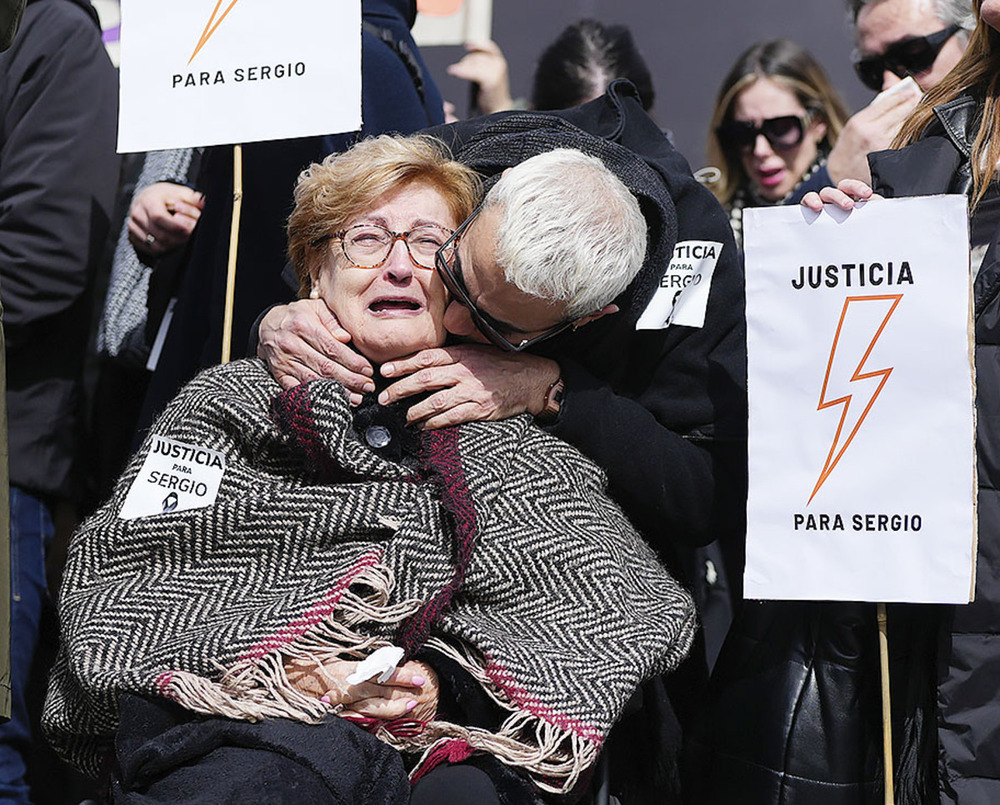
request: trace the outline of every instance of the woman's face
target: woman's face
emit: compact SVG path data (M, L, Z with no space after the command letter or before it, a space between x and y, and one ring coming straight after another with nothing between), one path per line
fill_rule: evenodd
M806 125L801 143L790 148L776 149L763 134L758 134L752 146L741 148L740 155L743 167L756 193L767 201L779 201L795 187L816 159L819 145L826 133L826 126L822 121L814 120ZM791 90L769 78L760 78L737 95L733 110L733 120L761 127L762 121L791 115L806 120L807 112Z
M342 327L350 334L357 350L377 364L407 355L428 347L442 346L447 335L442 323L448 295L435 270L417 266L410 258L405 242L396 240L385 262L377 268L357 268L347 261L339 240L330 240L317 276L312 276L313 288L337 317ZM452 230L458 226L443 195L432 185L422 182L413 182L379 197L369 210L346 222L345 228L358 224L379 224L392 232L403 233L421 225L432 224Z

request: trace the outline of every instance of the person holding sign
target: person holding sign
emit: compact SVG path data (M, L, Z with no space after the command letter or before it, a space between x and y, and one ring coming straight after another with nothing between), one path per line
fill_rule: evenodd
M369 396L353 410L342 385L323 379L283 391L258 359L212 368L195 380L170 404L106 504L73 539L60 598L62 642L43 717L51 741L74 762L95 775L109 753L116 752L115 789L175 802L194 790L206 801L234 801L266 790L269 801L425 803L494 802L535 803L541 795L574 792L638 683L676 666L691 645L695 628L693 604L605 493L601 471L578 452L537 428L528 416L422 433L406 426L404 411ZM303 295L328 305L360 354L377 367L443 343L448 287L433 265L453 265L480 185L470 169L450 159L438 140L381 136L311 167L301 175L289 224L289 253ZM637 271L645 251L645 223L634 197L598 160L569 149L536 157L555 177L570 169L593 202L579 213L606 231L602 242L625 267ZM561 182L530 182L532 193L558 193ZM411 800L403 763L416 783Z
M874 189L884 197L964 192L969 198L974 303L978 476L978 556L974 603L922 610L912 633L931 635L920 665L896 669L900 679L926 679L923 697L937 718L924 720L918 738L926 762L922 769L942 803L992 803L1000 800L1000 762L994 750L1000 725L1000 707L995 699L1000 658L1000 529L996 524L1000 511L1000 496L994 480L1000 472L997 450L1000 440L996 386L1000 381L997 358L1000 342L995 324L1000 313L1000 191L997 183L1000 158L1000 91L996 77L1000 72L1000 1L972 0L977 23L964 54L953 69L927 95L902 128L893 146L899 150L876 153L870 159ZM847 180L803 199L806 205L818 211L826 201L849 211L859 201L873 198L872 188L856 180ZM890 609L890 640L906 642L907 633L893 630Z

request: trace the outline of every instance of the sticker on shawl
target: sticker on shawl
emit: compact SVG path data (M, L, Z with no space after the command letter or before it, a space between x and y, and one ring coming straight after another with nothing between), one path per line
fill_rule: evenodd
M677 243L671 260L660 280L659 286L636 325L636 330L653 330L666 329L670 324L699 328L703 327L713 275L724 244L720 242L691 240Z
M129 490L119 515L120 519L127 520L167 513L178 512L212 506L215 502L225 470L225 456L220 452L154 435L151 440L150 449L136 478Z

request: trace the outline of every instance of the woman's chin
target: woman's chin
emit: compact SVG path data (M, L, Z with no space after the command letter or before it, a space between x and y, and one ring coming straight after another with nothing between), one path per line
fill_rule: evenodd
M358 351L376 365L406 357L425 349L442 346L444 342L445 332L428 332L426 327L407 327L397 320L393 326L372 327L366 328L364 333L354 335L354 344Z

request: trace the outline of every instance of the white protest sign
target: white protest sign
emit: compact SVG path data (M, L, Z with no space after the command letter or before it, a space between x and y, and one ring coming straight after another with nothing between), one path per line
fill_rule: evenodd
M120 103L118 151L125 152L252 142L354 131L361 127L361 0L287 0L279 4L253 0L122 0Z
M819 215L797 205L744 211L747 290L749 417L749 493L745 592L746 598L967 603L973 593L975 544L975 471L970 282L966 199L961 195L868 202L849 213L829 208Z
M723 242L707 241L684 241L676 244L671 260L660 279L659 286L636 324L636 330L666 329L671 324L699 328L703 328L714 270L724 246Z
M225 456L218 451L154 435L142 466L131 486L118 517L127 520L164 513L177 512L206 507L215 503L225 470Z
M419 46L460 45L469 42L482 42L492 39L492 22L493 0L417 0L418 14L412 30L413 37Z

